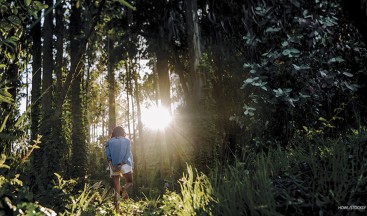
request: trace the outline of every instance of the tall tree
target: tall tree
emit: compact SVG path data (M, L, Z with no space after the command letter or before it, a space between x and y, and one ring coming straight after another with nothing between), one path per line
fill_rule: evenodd
M35 174L36 176L40 177L38 182L42 188L53 176L54 171L53 169L56 164L52 163L50 160L54 157L53 152L51 135L52 131L51 129L53 124L49 121L51 116L52 111L53 97L52 85L53 79L54 60L53 55L53 20L54 16L53 14L53 10L48 10L48 13L45 13L43 28L43 36L42 59L42 93L41 104L42 120L40 126L40 132L43 137L43 155L42 161L43 165L42 174L43 175ZM49 8L53 7L53 0L46 0L44 4L47 4Z
M109 133L112 133L113 128L116 127L116 108L115 97L116 93L115 82L115 74L114 72L112 58L113 60L112 54L113 46L113 42L110 38L109 36L109 32L107 29L107 62L107 70L108 72L107 77L109 88L108 86L109 92L108 90L109 98L108 96L109 104Z
M36 140L37 136L39 133L39 129L41 117L41 106L40 102L41 92L41 84L42 62L42 57L41 34L41 23L37 22L31 30L32 40L32 55L33 59L32 64L32 79L31 102L32 106L31 111L31 140ZM41 170L42 164L42 152L43 148L35 150L31 158L33 167L36 170ZM35 178L38 176L34 173L32 176ZM37 14L40 16L40 13Z
M79 6L77 1L73 1L71 6L70 25L69 27L70 31L70 56L71 62L70 69L69 73L73 74L73 81L71 85L71 112L72 130L71 139L72 143L71 156L71 173L70 173L72 177L81 177L85 176L86 172L87 164L87 156L86 137L85 133L83 112L82 105L81 90L81 86L83 75L83 64L82 53L80 53L81 48L84 52L85 48L80 46L86 46L86 44L82 44L80 40L82 32L81 7Z
M170 96L170 87L169 72L168 68L169 64L168 59L169 59L168 46L167 29L166 31L164 27L167 20L162 20L162 22L158 28L159 30L158 46L156 51L157 63L158 84L159 88L159 97L161 101L162 106L169 110L170 110L171 105Z
M55 68L54 72L56 76L55 89L55 98L59 98L60 94L63 87L63 81L65 68L64 61L64 44L65 36L64 36L66 28L65 29L64 15L65 11L64 4L60 3L55 9L55 37L56 35L55 48L56 53L55 56ZM68 148L67 143L67 139L65 135L64 130L68 127L64 124L67 117L62 113L58 117L54 119L53 128L52 138L53 142L54 156L55 157L54 162L58 164L56 172L61 172L65 171Z
M198 16L197 0L185 0L186 10L186 17L187 39L189 60L191 80L191 105L195 106L198 105L200 99L203 95L202 90L204 83L204 78L202 74L199 69L199 65L202 53L201 52L201 46L200 39L201 41L199 25Z

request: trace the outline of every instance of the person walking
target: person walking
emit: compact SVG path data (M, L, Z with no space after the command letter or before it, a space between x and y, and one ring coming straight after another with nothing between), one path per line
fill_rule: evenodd
M119 211L119 204L121 195L125 199L129 198L126 190L132 186L133 186L133 181L132 177L133 169L133 157L131 151L131 144L130 140L126 138L126 132L122 127L118 126L113 129L111 137L106 144L106 155L109 166L111 180L114 191L114 199L115 207L117 214ZM124 179L125 183L122 188L120 184L120 179L121 175Z

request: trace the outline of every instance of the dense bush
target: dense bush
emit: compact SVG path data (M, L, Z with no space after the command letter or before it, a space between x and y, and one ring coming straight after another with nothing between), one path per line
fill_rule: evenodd
M323 124L320 118L328 121L334 119L332 127L328 131L330 135L350 127L358 128L363 122L363 117L358 112L364 108L358 106L360 99L357 90L366 84L359 79L365 75L366 67L364 63L367 59L367 48L361 41L360 36L341 9L339 1L331 1L318 0L314 1L292 1L293 4L282 4L278 2L266 1L253 7L251 12L256 20L246 24L253 27L243 39L250 53L245 65L248 75L242 87L246 94L244 109L248 129L254 132L257 142L260 138L265 141L277 141L284 145L288 144L297 130L301 130L303 126L315 128ZM338 110L342 108L342 113Z

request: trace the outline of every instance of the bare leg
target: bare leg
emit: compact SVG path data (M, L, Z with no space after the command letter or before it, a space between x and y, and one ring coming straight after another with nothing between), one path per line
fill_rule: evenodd
M133 187L132 178L132 173L130 172L128 173L123 174L124 179L125 183L124 188L127 189L131 187L132 185Z
M124 177L125 184L121 189L121 194L122 196L125 200L130 198L129 197L129 196L127 192L127 189L131 187L132 185L133 187L132 178L132 173L130 172L131 173L127 173L123 174L123 179Z
M120 192L121 188L120 187L120 176L118 175L116 176L112 176L112 184L115 192L114 197L115 207L117 214L119 211L119 206Z

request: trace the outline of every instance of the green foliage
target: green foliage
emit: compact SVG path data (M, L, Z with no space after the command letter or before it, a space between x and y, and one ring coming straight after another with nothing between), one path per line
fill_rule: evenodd
M137 9L128 2L124 0L113 0L117 2L118 2L124 6L125 6L133 10L135 10Z
M0 90L0 103L5 103L12 104L14 101L11 95L8 91L8 88L6 87L2 87L1 85ZM2 122L1 121L0 128L0 133L4 130L6 123L9 117L9 112L8 114L5 110L1 109L0 118Z
M80 194L74 195L69 195L70 202L66 204L66 208L65 212L60 215L88 215L96 211L96 204L101 204L101 197L99 192L97 191L102 187L101 182L98 182L91 186L87 184L85 184L83 190L78 193ZM58 179L60 179L60 176L58 176ZM61 182L63 181L62 179Z
M192 167L188 165L187 168L187 175L184 174L180 181L180 195L175 192L167 192L163 197L163 204L161 208L165 214L172 215L212 215L212 206L216 201L213 195L214 190L211 184L209 178L205 174L201 173L199 174L195 169L195 173Z
M19 114L17 110L19 99L21 95L19 92L22 80L20 73L25 69L25 65L27 63L29 45L27 42L28 38L26 38L28 30L27 27L32 21L31 13L36 13L41 9L32 7L38 2L41 6L43 4L38 1L32 1L28 2L20 1L10 1L0 0L0 15L1 13L0 29L0 100L6 103L1 103L0 112L1 123L0 124L0 138L2 141L0 148L0 152L5 152L10 155L11 149L11 145L18 142L18 140L23 139L26 135L24 128L26 124L21 124L26 117L26 114L19 117Z
M365 173L367 165L365 147L366 138L366 133L362 131L354 131L353 133L332 139L328 138L316 138L303 140L303 146L296 148L291 151L291 160L295 160L302 163L298 172L308 172L304 176L302 188L306 191L310 191L312 198L311 200L305 200L305 202L313 202L326 211L335 210L332 206L343 206L345 203L365 206L367 201L364 197L360 195L364 193L367 180ZM295 142L300 141L296 138Z
M37 202L33 202L33 195L28 186L20 179L20 175L17 169L14 169L20 161L14 161L9 165L5 164L7 157L2 153L0 161L0 197L1 201L0 208L0 215L6 214L17 215L57 215L54 211L45 207L41 205Z
M10 1L0 0L0 12L3 18L0 23L0 49L1 53L0 58L0 70L3 68L8 69L10 64L10 59L15 59L21 51L16 49L19 44L24 42L22 40L25 34L26 30L26 25L32 23L32 17L38 19L37 12L48 7L39 1L33 1L29 0L25 1Z
M291 138L295 130L300 129L304 126L313 127L323 123L318 120L320 116L329 119L334 113L329 111L336 109L340 104L350 102L360 86L358 79L365 67L360 59L367 59L367 47L356 37L348 37L349 32L354 30L345 20L345 16L342 12L340 6L337 1L299 1L301 7L286 3L282 4L278 2L274 5L269 2L254 6L254 17L256 17L256 31L249 31L243 39L246 47L251 50L256 51L255 56L249 57L245 67L249 74L242 86L247 96L244 106L244 113L252 124L247 127L265 140L276 140L286 144ZM359 56L353 59L349 56ZM343 125L340 120L337 125ZM351 112L355 110L347 110Z
M187 111L192 113L189 115L196 115L190 121L192 129L191 133L194 138L193 142L195 143L195 149L193 153L195 158L195 166L200 170L205 172L209 167L207 162L215 159L218 153L218 147L220 144L220 134L219 127L217 124L218 120L222 114L217 112L216 107L216 100L214 97L214 88L213 84L216 78L214 72L214 67L211 63L208 55L203 54L199 66L201 71L205 71L206 76L205 83L203 90L203 94L200 99L199 105L192 105Z
M277 215L275 208L275 199L272 188L272 183L268 175L272 172L271 168L273 163L271 159L264 154L262 154L257 156L253 162L255 168L251 170L249 164L237 162L232 166L230 165L224 166L218 166L211 174L210 178L215 189L215 196L218 200L217 204L214 208L214 215Z
M233 165L219 166L213 170L210 176L217 202L214 208L214 215L313 215L321 213L325 215L337 215L339 206L351 205L366 206L367 201L364 195L367 182L366 172L367 160L365 146L367 135L365 131L355 131L335 138L322 138L321 135L307 139L301 136L292 140L294 147L285 149L280 147L269 149L267 153L262 153L255 155L246 151L246 161L238 161Z

